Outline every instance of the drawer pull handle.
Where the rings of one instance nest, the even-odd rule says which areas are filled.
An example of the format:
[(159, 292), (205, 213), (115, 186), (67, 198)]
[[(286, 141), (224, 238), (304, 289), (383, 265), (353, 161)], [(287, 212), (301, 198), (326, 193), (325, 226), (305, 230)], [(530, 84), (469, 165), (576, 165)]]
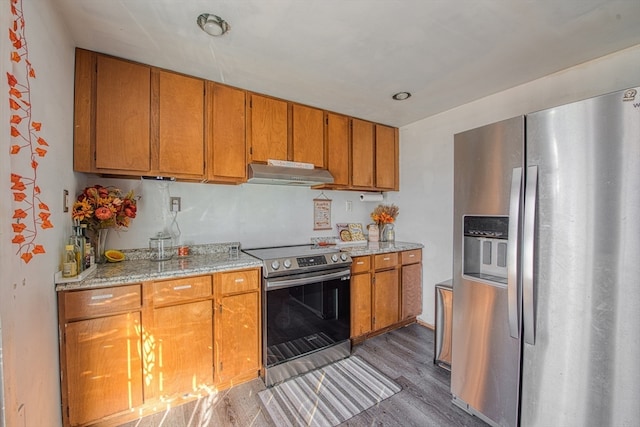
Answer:
[(362, 265), (365, 263), (363, 261), (359, 261), (358, 260), (357, 265)]
[(416, 256), (414, 254), (410, 254), (409, 256), (410, 258)]
[(239, 283), (244, 282), (244, 279), (242, 278), (238, 278), (234, 280), (236, 281), (234, 282)]
[(382, 259), (385, 261), (389, 261), (390, 259), (390, 257), (386, 257)]
[(175, 291), (183, 290), (187, 289), (191, 289), (192, 285), (190, 284), (184, 284), (186, 285), (182, 285), (174, 286), (173, 289)]
[(113, 298), (113, 294), (103, 294), (101, 295), (97, 295), (91, 296), (91, 300), (93, 301), (98, 300), (108, 299)]

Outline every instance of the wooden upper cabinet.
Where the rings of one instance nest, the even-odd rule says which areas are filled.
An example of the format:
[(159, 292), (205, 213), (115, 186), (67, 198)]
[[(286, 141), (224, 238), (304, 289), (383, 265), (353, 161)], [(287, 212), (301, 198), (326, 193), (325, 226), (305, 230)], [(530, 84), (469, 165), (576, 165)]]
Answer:
[(383, 190), (398, 190), (398, 161), (399, 157), (398, 148), (398, 138), (397, 129), (387, 126), (375, 124), (375, 161), (376, 165), (375, 184), (376, 188)]
[(350, 138), (349, 117), (332, 113), (327, 113), (326, 118), (326, 138), (327, 168), (334, 178), (333, 187), (347, 187), (350, 182), (349, 166), (350, 164)]
[(208, 141), (209, 153), (207, 165), (208, 173), (208, 179), (213, 182), (244, 182), (246, 178), (247, 164), (245, 130), (245, 121), (246, 115), (245, 104), (246, 92), (242, 90), (214, 83), (207, 82), (207, 116), (206, 134)]
[(250, 162), (262, 162), (266, 163), (269, 159), (282, 160), (288, 160), (288, 103), (284, 101), (255, 94), (250, 94), (249, 112), (248, 113)]
[[(204, 80), (164, 71), (154, 71), (154, 78), (157, 72), (158, 85), (157, 108), (158, 121), (157, 132), (157, 174), (166, 176), (192, 178), (204, 178), (205, 141), (204, 136), (204, 84)], [(155, 104), (150, 110), (154, 111)]]
[(74, 171), (90, 173), (94, 171), (92, 161), (93, 157), (92, 136), (93, 127), (92, 122), (94, 101), (93, 90), (94, 77), (96, 66), (93, 52), (82, 49), (76, 49), (75, 64), (74, 118), (74, 158), (73, 167)]
[(352, 178), (351, 185), (356, 188), (373, 189), (374, 185), (374, 125), (373, 123), (354, 118), (352, 121), (352, 148), (351, 152), (352, 166)]
[(150, 67), (109, 57), (97, 55), (95, 137), (95, 168), (99, 171), (117, 170), (131, 172), (145, 172), (150, 170)]
[(325, 168), (324, 133), (324, 111), (319, 109), (297, 104), (292, 104), (292, 133), (293, 161), (307, 163), (311, 163), (318, 168)]

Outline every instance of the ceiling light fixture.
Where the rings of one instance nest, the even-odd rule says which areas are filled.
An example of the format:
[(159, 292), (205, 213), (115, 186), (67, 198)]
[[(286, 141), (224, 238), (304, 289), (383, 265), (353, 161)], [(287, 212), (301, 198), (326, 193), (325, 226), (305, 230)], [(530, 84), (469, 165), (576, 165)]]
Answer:
[(223, 35), (230, 30), (230, 26), (225, 20), (218, 16), (213, 14), (204, 13), (197, 16), (197, 24), (203, 31), (212, 36), (219, 36)]
[(399, 101), (405, 100), (412, 96), (411, 93), (407, 92), (398, 92), (392, 96), (393, 99)]

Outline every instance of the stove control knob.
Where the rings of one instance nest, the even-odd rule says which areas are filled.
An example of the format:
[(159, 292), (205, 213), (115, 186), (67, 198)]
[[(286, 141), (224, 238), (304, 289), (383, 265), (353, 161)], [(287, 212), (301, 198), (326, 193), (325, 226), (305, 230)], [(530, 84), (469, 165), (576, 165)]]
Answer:
[(273, 269), (274, 270), (278, 270), (280, 267), (280, 262), (278, 260), (274, 260), (271, 264), (271, 266)]
[(333, 254), (331, 257), (331, 259), (333, 262), (337, 262), (338, 260), (339, 259), (337, 254)]
[(341, 253), (340, 257), (342, 261), (347, 261), (348, 257), (346, 253)]
[(286, 269), (287, 269), (291, 268), (292, 264), (291, 260), (289, 259), (285, 259), (287, 260), (284, 260), (283, 264)]

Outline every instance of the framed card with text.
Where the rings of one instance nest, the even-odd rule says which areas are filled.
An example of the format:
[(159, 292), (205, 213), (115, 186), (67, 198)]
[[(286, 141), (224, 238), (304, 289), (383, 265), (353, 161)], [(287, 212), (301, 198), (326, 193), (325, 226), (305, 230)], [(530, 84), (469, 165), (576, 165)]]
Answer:
[[(313, 200), (314, 206), (314, 230), (332, 230), (331, 221), (331, 204), (332, 200), (325, 197), (323, 198), (317, 198)], [(325, 196), (322, 193), (321, 196)]]

